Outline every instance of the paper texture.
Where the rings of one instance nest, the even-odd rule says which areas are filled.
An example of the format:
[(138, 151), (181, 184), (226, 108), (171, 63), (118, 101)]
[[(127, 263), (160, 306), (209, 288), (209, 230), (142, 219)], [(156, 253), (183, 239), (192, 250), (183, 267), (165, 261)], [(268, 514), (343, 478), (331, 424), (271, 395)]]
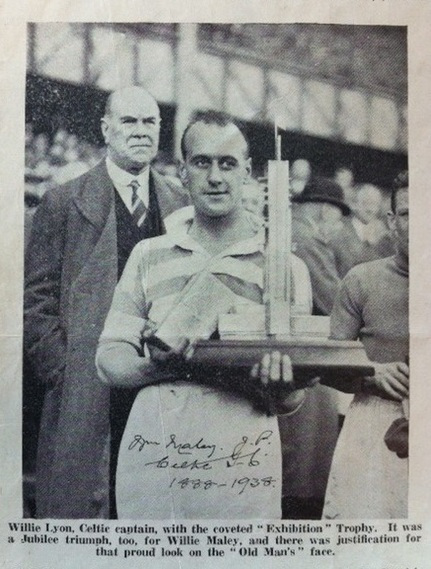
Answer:
[[(305, 0), (279, 1), (238, 0), (234, 2), (146, 1), (65, 2), (60, 0), (33, 0), (23, 5), (7, 0), (0, 5), (0, 142), (0, 206), (2, 245), (0, 261), (0, 365), (2, 383), (0, 445), (0, 551), (5, 569), (38, 569), (92, 567), (132, 567), (144, 562), (150, 567), (265, 567), (377, 569), (429, 569), (431, 549), (430, 441), (428, 423), (431, 390), (428, 374), (431, 365), (429, 267), (431, 194), (428, 190), (428, 158), (431, 139), (429, 98), (431, 81), (430, 34), (431, 6), (422, 0), (338, 0), (318, 2)], [(171, 530), (183, 540), (168, 540), (166, 527), (173, 524), (122, 522), (102, 520), (79, 522), (22, 519), (22, 290), (23, 286), (25, 101), (27, 56), (31, 53), (31, 36), (27, 36), (29, 21), (38, 24), (75, 22), (75, 32), (64, 42), (64, 29), (54, 28), (46, 36), (46, 53), (41, 50), (39, 63), (55, 78), (60, 59), (95, 57), (96, 68), (89, 68), (98, 78), (98, 88), (109, 90), (138, 71), (120, 65), (111, 54), (132, 49), (127, 43), (127, 33), (116, 45), (108, 29), (101, 27), (98, 33), (106, 36), (92, 54), (83, 54), (77, 39), (78, 23), (150, 22), (155, 23), (242, 23), (407, 26), (408, 44), (408, 164), (410, 176), (410, 341), (410, 359), (412, 383), (410, 398), (409, 513), (407, 521), (357, 521), (315, 522), (323, 531), (314, 530), (314, 522), (267, 521), (189, 523)], [(168, 108), (176, 95), (201, 97), (209, 107), (212, 99), (205, 89), (206, 69), (185, 69), (177, 83), (154, 70), (154, 61), (167, 55), (154, 51), (166, 49), (166, 44), (148, 39), (138, 59), (143, 76), (155, 76), (156, 98)], [(229, 93), (231, 110), (242, 109), (245, 120), (252, 120), (261, 94), (252, 89), (247, 93)], [(394, 116), (390, 109), (379, 114), (386, 125), (370, 124), (376, 144), (382, 148), (395, 116), (400, 119), (405, 101), (400, 100)], [(209, 54), (202, 66), (212, 69), (214, 78), (223, 71)], [(71, 64), (67, 76), (55, 79), (79, 84), (81, 80)], [(351, 539), (357, 534), (378, 536), (380, 541), (356, 543)], [(253, 73), (240, 62), (233, 72), (239, 86), (242, 74)], [(95, 555), (96, 546), (119, 551), (111, 556)], [(21, 543), (24, 534), (46, 536), (41, 541)], [(70, 48), (51, 60), (49, 56), (66, 43)], [(124, 552), (135, 548), (150, 551), (146, 556)], [(184, 41), (175, 47), (180, 50), (195, 49)], [(89, 536), (99, 538), (101, 542), (78, 541)], [(299, 101), (292, 90), (292, 108), (297, 108)], [(162, 546), (173, 551), (160, 557), (160, 550)], [(184, 128), (188, 118), (178, 117), (179, 125)], [(331, 114), (332, 102), (321, 114)], [(174, 140), (174, 149), (178, 151), (179, 137)], [(320, 136), (325, 139), (325, 128), (322, 124)], [(202, 554), (189, 553), (189, 549), (200, 550)], [(211, 548), (224, 552), (208, 554)], [(286, 541), (276, 540), (280, 532)], [(174, 553), (181, 545), (184, 553)], [(259, 547), (259, 557), (253, 553)]]

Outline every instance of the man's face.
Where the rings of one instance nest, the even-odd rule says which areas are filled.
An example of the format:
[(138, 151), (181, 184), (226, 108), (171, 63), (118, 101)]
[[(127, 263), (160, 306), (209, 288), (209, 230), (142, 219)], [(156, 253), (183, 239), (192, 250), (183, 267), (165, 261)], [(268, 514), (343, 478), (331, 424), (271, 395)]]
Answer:
[(354, 180), (352, 171), (348, 169), (342, 168), (341, 168), (336, 171), (334, 178), (337, 183), (341, 186), (343, 190), (352, 186)]
[(378, 217), (381, 207), (382, 198), (379, 192), (377, 189), (369, 188), (364, 188), (358, 191), (355, 206), (355, 215), (365, 224), (367, 224)]
[(408, 235), (409, 219), (408, 189), (399, 189), (396, 195), (396, 204), (395, 213), (391, 212), (388, 215), (389, 219), (389, 223), (393, 233), (398, 251), (403, 255), (408, 258), (408, 251), (409, 239)]
[(114, 93), (109, 114), (102, 119), (102, 130), (108, 149), (108, 155), (117, 166), (132, 173), (139, 172), (149, 165), (156, 155), (158, 150), (160, 126), (160, 117), (158, 105), (152, 97), (142, 89), (136, 88), (131, 88)]
[(382, 198), (378, 189), (376, 188), (362, 188), (358, 193), (356, 197), (355, 210), (355, 214), (363, 223), (367, 224), (377, 218), (380, 212), (382, 205)]
[(244, 210), (241, 202), (243, 185), (248, 180), (250, 172), (250, 158), (247, 158), (247, 143), (238, 128), (232, 124), (223, 126), (198, 122), (191, 127), (186, 136), (186, 157), (181, 169), (183, 182), (187, 185), (196, 211), (209, 217), (216, 217), (225, 216), (237, 211)]
[(303, 159), (298, 159), (293, 162), (291, 170), (291, 178), (293, 179), (302, 180), (306, 182), (310, 179), (311, 175), (311, 167), (308, 161)]

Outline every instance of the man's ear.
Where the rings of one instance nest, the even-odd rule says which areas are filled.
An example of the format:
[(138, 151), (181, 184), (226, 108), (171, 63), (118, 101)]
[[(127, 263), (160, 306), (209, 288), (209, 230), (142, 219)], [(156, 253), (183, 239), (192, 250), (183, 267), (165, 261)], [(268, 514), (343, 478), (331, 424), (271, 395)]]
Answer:
[(105, 117), (102, 117), (101, 120), (101, 131), (106, 145), (107, 141), (107, 137), (109, 126), (108, 122)]
[(250, 181), (252, 169), (252, 160), (250, 156), (246, 161), (246, 167), (245, 165), (246, 171), (244, 178), (244, 184), (246, 184)]
[(387, 213), (387, 217), (388, 225), (390, 230), (393, 231), (395, 230), (395, 215), (392, 211), (388, 211)]

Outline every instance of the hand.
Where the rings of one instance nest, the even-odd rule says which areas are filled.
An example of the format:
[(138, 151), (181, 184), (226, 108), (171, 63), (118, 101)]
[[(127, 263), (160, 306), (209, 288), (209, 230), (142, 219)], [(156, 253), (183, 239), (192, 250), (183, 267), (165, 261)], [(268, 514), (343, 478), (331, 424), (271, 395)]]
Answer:
[(389, 450), (396, 453), (399, 458), (403, 459), (408, 457), (409, 449), (409, 421), (404, 417), (394, 420), (385, 434), (384, 441)]
[(177, 370), (183, 366), (187, 360), (191, 358), (192, 349), (190, 342), (187, 338), (180, 338), (176, 348), (171, 348), (156, 336), (157, 327), (155, 323), (150, 320), (147, 320), (141, 334), (142, 342), (147, 344), (150, 352), (151, 360), (157, 364)]
[[(291, 361), (288, 355), (275, 351), (264, 355), (260, 363), (255, 364), (252, 369), (250, 376), (254, 381), (258, 380), (261, 388), (265, 395), (268, 414), (284, 414), (293, 412), (301, 405), (305, 398), (305, 389), (296, 389), (294, 381)], [(316, 384), (316, 380), (313, 380), (310, 385)]]
[(382, 396), (397, 401), (402, 401), (409, 393), (409, 368), (407, 364), (403, 362), (390, 362), (392, 363), (375, 364), (375, 374), (373, 378), (371, 378), (371, 384), (374, 384), (379, 392)]

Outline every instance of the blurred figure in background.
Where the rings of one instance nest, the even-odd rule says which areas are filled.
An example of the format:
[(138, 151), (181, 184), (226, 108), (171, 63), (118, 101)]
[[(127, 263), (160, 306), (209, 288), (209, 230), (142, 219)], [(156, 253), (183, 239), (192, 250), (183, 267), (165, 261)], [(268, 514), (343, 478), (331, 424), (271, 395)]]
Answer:
[(249, 212), (253, 214), (257, 217), (263, 219), (264, 215), (264, 211), (265, 199), (264, 189), (257, 180), (251, 178), (248, 182), (243, 185), (242, 190), (242, 203), (245, 209)]
[(163, 176), (171, 182), (181, 188), (183, 185), (179, 176), (178, 168), (178, 164), (174, 163), (166, 152), (160, 151), (157, 156), (153, 163), (153, 167), (159, 174)]
[(39, 163), (43, 161), (47, 158), (49, 147), (50, 145), (48, 135), (45, 133), (40, 133), (34, 137), (33, 141), (33, 145), (35, 157), (36, 162)]
[(58, 147), (58, 152), (61, 157), (52, 177), (53, 182), (57, 185), (63, 184), (83, 174), (89, 170), (90, 165), (82, 159), (78, 140), (75, 135), (66, 133), (66, 135), (62, 144), (57, 143), (54, 147)]
[(354, 211), (356, 198), (355, 186), (354, 179), (354, 175), (352, 169), (346, 166), (339, 166), (336, 170), (334, 174), (334, 180), (340, 185), (343, 190), (345, 202), (348, 204), (352, 211)]
[(46, 133), (41, 133), (37, 135), (30, 135), (28, 131), (28, 139), (26, 139), (26, 158), (25, 162), (27, 171), (31, 170), (31, 173), (36, 176), (46, 178), (49, 174), (49, 168), (48, 159), (50, 144), (48, 136)]
[(290, 189), (293, 196), (301, 194), (312, 175), (312, 171), (310, 163), (305, 159), (296, 159), (292, 164), (290, 174)]
[(383, 200), (381, 192), (377, 187), (371, 184), (363, 184), (358, 187), (355, 210), (355, 219), (352, 221), (357, 229), (358, 234), (361, 233), (359, 221), (364, 226), (363, 229), (367, 241), (372, 244), (377, 244), (382, 237), (388, 232), (388, 225), (381, 220)]
[(388, 232), (388, 228), (380, 218), (382, 207), (382, 196), (380, 190), (375, 186), (368, 183), (358, 186), (353, 214), (350, 219), (345, 222), (343, 229), (332, 237), (330, 245), (334, 253), (339, 278), (343, 278), (351, 268), (361, 263), (377, 259), (391, 254), (393, 249), (387, 247), (385, 237)]
[(344, 225), (344, 219), (345, 217), (341, 209), (337, 207), (326, 207), (321, 210), (322, 220), (321, 231), (324, 238), (328, 241), (334, 237), (343, 229)]
[(97, 164), (103, 157), (104, 150), (82, 139), (60, 127), (54, 134), (51, 141), (47, 133), (42, 132), (36, 135), (33, 132), (33, 127), (32, 123), (27, 123), (25, 134), (25, 157), (26, 177), (34, 181), (37, 180), (37, 195), (42, 196), (48, 189), (65, 183), (85, 173)]
[[(326, 232), (330, 218), (338, 220), (351, 212), (345, 203), (342, 188), (333, 181), (326, 178), (314, 177), (307, 184), (302, 193), (293, 197), (292, 240), (294, 253), (304, 261), (308, 268), (311, 277), (314, 314), (329, 315), (333, 305), (339, 284), (339, 280), (332, 251), (328, 248)], [(300, 469), (301, 474), (291, 486), (293, 497), (286, 499), (284, 505), (284, 518), (309, 518), (320, 517), (323, 505), (323, 496), (338, 434), (338, 394), (331, 388), (323, 386), (316, 386), (306, 401), (303, 410), (290, 421), (287, 431), (290, 435), (287, 440), (300, 440), (303, 459)], [(294, 466), (286, 463), (284, 474), (288, 479)], [(315, 464), (320, 464), (317, 470)]]
[(292, 222), (292, 241), (295, 247), (294, 251), (306, 264), (310, 272), (313, 294), (313, 313), (320, 315), (330, 315), (340, 280), (337, 271), (333, 252), (328, 246), (325, 230), (328, 223), (328, 216), (338, 216), (338, 209), (344, 217), (351, 212), (344, 200), (343, 192), (340, 186), (330, 179), (315, 177), (307, 185), (302, 194), (293, 197), (293, 201), (297, 204), (294, 211)]

